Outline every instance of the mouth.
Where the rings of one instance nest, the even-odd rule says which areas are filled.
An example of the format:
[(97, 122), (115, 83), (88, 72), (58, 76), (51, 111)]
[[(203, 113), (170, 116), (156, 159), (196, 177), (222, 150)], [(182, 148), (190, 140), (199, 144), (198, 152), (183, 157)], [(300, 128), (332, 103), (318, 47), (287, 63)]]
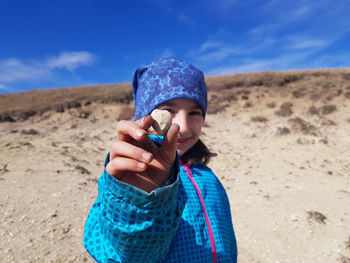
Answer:
[(187, 143), (190, 139), (191, 138), (179, 138), (177, 142), (177, 145), (178, 147), (183, 145)]

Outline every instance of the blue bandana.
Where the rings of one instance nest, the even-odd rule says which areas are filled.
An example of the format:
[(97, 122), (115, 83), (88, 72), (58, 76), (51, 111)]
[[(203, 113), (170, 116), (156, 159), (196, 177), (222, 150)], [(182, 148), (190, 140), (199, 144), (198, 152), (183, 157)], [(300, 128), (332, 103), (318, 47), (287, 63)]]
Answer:
[(135, 106), (135, 111), (134, 120), (137, 120), (151, 113), (151, 111), (161, 104), (169, 100), (180, 98), (186, 98), (195, 101), (199, 105), (203, 112), (203, 116), (205, 117), (207, 106), (207, 91), (203, 73), (193, 66), (177, 58), (165, 58), (149, 64), (136, 70), (133, 81), (133, 94)]

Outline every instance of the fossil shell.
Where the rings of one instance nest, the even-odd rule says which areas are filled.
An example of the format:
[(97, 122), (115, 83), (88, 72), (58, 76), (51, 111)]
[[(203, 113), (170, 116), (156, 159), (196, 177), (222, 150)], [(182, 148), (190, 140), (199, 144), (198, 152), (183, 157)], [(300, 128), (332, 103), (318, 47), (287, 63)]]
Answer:
[(153, 121), (152, 126), (157, 133), (162, 136), (166, 134), (172, 123), (172, 119), (171, 114), (166, 110), (162, 110), (156, 109), (152, 111), (151, 115), (153, 119)]

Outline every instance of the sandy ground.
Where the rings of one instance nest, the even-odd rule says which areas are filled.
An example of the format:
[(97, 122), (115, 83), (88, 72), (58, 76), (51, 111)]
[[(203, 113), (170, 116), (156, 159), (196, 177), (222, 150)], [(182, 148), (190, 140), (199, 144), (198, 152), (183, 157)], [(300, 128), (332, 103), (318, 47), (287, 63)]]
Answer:
[[(302, 99), (288, 99), (282, 96), (251, 99), (248, 105), (245, 101), (234, 102), (222, 112), (207, 116), (202, 138), (217, 155), (209, 164), (227, 189), (231, 204), (233, 221), (238, 243), (239, 263), (262, 262), (266, 263), (289, 262), (350, 262), (350, 99), (336, 98), (331, 102), (338, 108), (331, 114), (309, 114), (309, 106), (321, 107), (323, 103)], [(92, 112), (88, 117), (80, 114), (83, 109), (72, 109), (63, 113), (47, 112), (41, 116), (35, 116), (23, 122), (9, 123), (0, 123), (0, 262), (93, 262), (82, 245), (84, 224), (90, 208), (97, 196), (97, 181), (102, 171), (104, 158), (115, 138), (116, 121), (121, 105), (92, 104), (83, 108)], [(293, 113), (289, 116), (278, 116), (274, 113), (285, 100), (293, 103)]]

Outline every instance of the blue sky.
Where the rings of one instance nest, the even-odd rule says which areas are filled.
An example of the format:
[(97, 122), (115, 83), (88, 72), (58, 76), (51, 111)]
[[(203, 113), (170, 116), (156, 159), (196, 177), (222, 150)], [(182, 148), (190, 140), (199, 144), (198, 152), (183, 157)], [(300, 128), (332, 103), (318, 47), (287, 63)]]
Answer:
[(162, 57), (175, 56), (190, 62), (202, 70), (206, 76), (251, 72), (322, 68), (344, 68), (350, 66), (350, 1), (344, 0), (283, 0), (135, 0), (0, 0), (0, 93), (73, 86), (131, 82), (134, 70), (142, 65)]

